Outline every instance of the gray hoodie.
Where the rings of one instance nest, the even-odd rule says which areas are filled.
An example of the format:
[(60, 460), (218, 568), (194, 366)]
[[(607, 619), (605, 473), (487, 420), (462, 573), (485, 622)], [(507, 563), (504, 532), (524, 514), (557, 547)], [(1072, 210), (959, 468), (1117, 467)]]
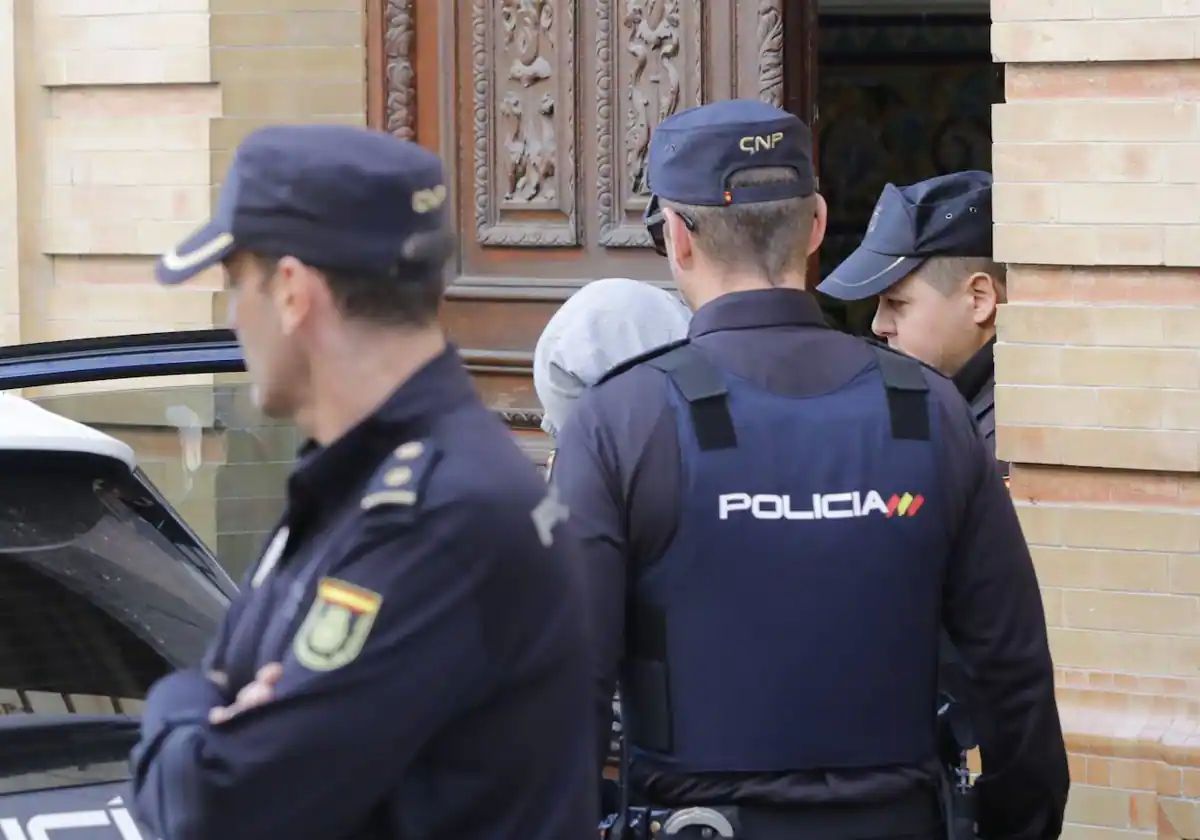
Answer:
[(544, 409), (543, 430), (555, 437), (578, 397), (617, 364), (654, 348), (686, 337), (691, 311), (673, 294), (650, 284), (626, 278), (606, 278), (589, 283), (568, 299), (549, 321), (536, 346), (533, 367), (535, 389)]

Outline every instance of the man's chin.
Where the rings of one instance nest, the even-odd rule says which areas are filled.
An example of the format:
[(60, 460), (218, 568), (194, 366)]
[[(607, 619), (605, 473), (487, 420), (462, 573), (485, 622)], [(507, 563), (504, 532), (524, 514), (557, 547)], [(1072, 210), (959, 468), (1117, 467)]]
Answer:
[(949, 376), (943, 368), (942, 360), (934, 358), (929, 358), (906, 349), (900, 341), (893, 339), (887, 341), (889, 348), (909, 356), (941, 372), (945, 375)]

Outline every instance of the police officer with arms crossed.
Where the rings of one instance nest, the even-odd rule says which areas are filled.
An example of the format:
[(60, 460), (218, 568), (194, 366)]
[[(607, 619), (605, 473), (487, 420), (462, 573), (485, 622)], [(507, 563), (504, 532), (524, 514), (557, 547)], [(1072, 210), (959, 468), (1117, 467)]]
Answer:
[(1059, 834), (1069, 781), (1039, 589), (1013, 507), (965, 403), (949, 381), (911, 359), (827, 328), (815, 298), (804, 292), (806, 261), (823, 239), (826, 207), (814, 187), (809, 129), (796, 117), (759, 102), (734, 100), (685, 111), (664, 121), (650, 139), (648, 228), (694, 312), (687, 341), (619, 367), (582, 398), (561, 431), (554, 479), (574, 530), (582, 537), (598, 664), (594, 698), (597, 743), (608, 738), (612, 691), (620, 675), (634, 798), (664, 812), (652, 817), (664, 835), (693, 836), (696, 824), (746, 840), (943, 836), (934, 727), (938, 626), (944, 623), (976, 674), (983, 763), (979, 825), (983, 837), (1050, 838)]
[(231, 286), (231, 316), (263, 412), (292, 420), (312, 438), (288, 482), (286, 512), (265, 553), (250, 573), (201, 669), (180, 671), (158, 682), (146, 699), (142, 737), (133, 754), (136, 813), (159, 835), (170, 840), (260, 838), (496, 838), (562, 840), (595, 832), (594, 744), (578, 720), (589, 699), (588, 653), (578, 583), (572, 581), (557, 507), (547, 501), (545, 484), (498, 419), (481, 405), (461, 362), (435, 323), (448, 249), (442, 166), (429, 152), (381, 133), (328, 125), (263, 128), (243, 142), (223, 187), (214, 220), (159, 262), (159, 279), (175, 284), (222, 260)]
[[(971, 407), (987, 443), (995, 450), (994, 353), (998, 307), (1007, 300), (1005, 268), (992, 260), (992, 175), (982, 171), (963, 171), (940, 176), (908, 186), (887, 185), (878, 200), (862, 244), (816, 288), (840, 300), (852, 301), (880, 295), (871, 330), (893, 348), (909, 354), (951, 377)], [(1009, 465), (1001, 463), (1003, 473)]]

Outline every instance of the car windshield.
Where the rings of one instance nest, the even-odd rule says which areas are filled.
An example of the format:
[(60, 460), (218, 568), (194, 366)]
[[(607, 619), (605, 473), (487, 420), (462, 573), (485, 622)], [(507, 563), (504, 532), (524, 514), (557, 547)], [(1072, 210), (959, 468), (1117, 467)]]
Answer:
[(128, 751), (136, 735), (135, 720), (150, 684), (173, 668), (197, 663), (227, 604), (230, 589), (199, 542), (140, 473), (114, 458), (74, 452), (0, 451), (0, 585), (0, 793), (92, 783), (126, 777)]

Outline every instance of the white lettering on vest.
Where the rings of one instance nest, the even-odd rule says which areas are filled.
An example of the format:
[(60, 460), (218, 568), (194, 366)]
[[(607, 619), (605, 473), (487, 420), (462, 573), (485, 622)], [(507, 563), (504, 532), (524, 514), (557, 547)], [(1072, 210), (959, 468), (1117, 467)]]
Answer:
[(748, 494), (740, 493), (721, 495), (719, 501), (719, 516), (721, 520), (728, 520), (730, 512), (749, 510), (751, 505), (751, 498)]
[(873, 490), (868, 492), (866, 498), (861, 507), (861, 515), (865, 516), (873, 511), (877, 511), (885, 515), (888, 513), (888, 509), (880, 494)]
[[(857, 511), (857, 493), (838, 493), (823, 496), (821, 500), (823, 519), (839, 519), (854, 518), (860, 515)], [(846, 503), (851, 503), (850, 509), (835, 509), (833, 505), (840, 505)]]
[(825, 494), (819, 493), (812, 494), (808, 508), (800, 504), (789, 495), (736, 493), (723, 494), (718, 497), (719, 520), (728, 521), (733, 514), (747, 512), (756, 520), (767, 521), (811, 521), (862, 518), (876, 514), (891, 518), (893, 511), (878, 491), (870, 490), (865, 492), (855, 491)]
[(755, 495), (752, 502), (752, 514), (757, 519), (774, 520), (783, 519), (784, 502), (783, 497), (770, 495)]

